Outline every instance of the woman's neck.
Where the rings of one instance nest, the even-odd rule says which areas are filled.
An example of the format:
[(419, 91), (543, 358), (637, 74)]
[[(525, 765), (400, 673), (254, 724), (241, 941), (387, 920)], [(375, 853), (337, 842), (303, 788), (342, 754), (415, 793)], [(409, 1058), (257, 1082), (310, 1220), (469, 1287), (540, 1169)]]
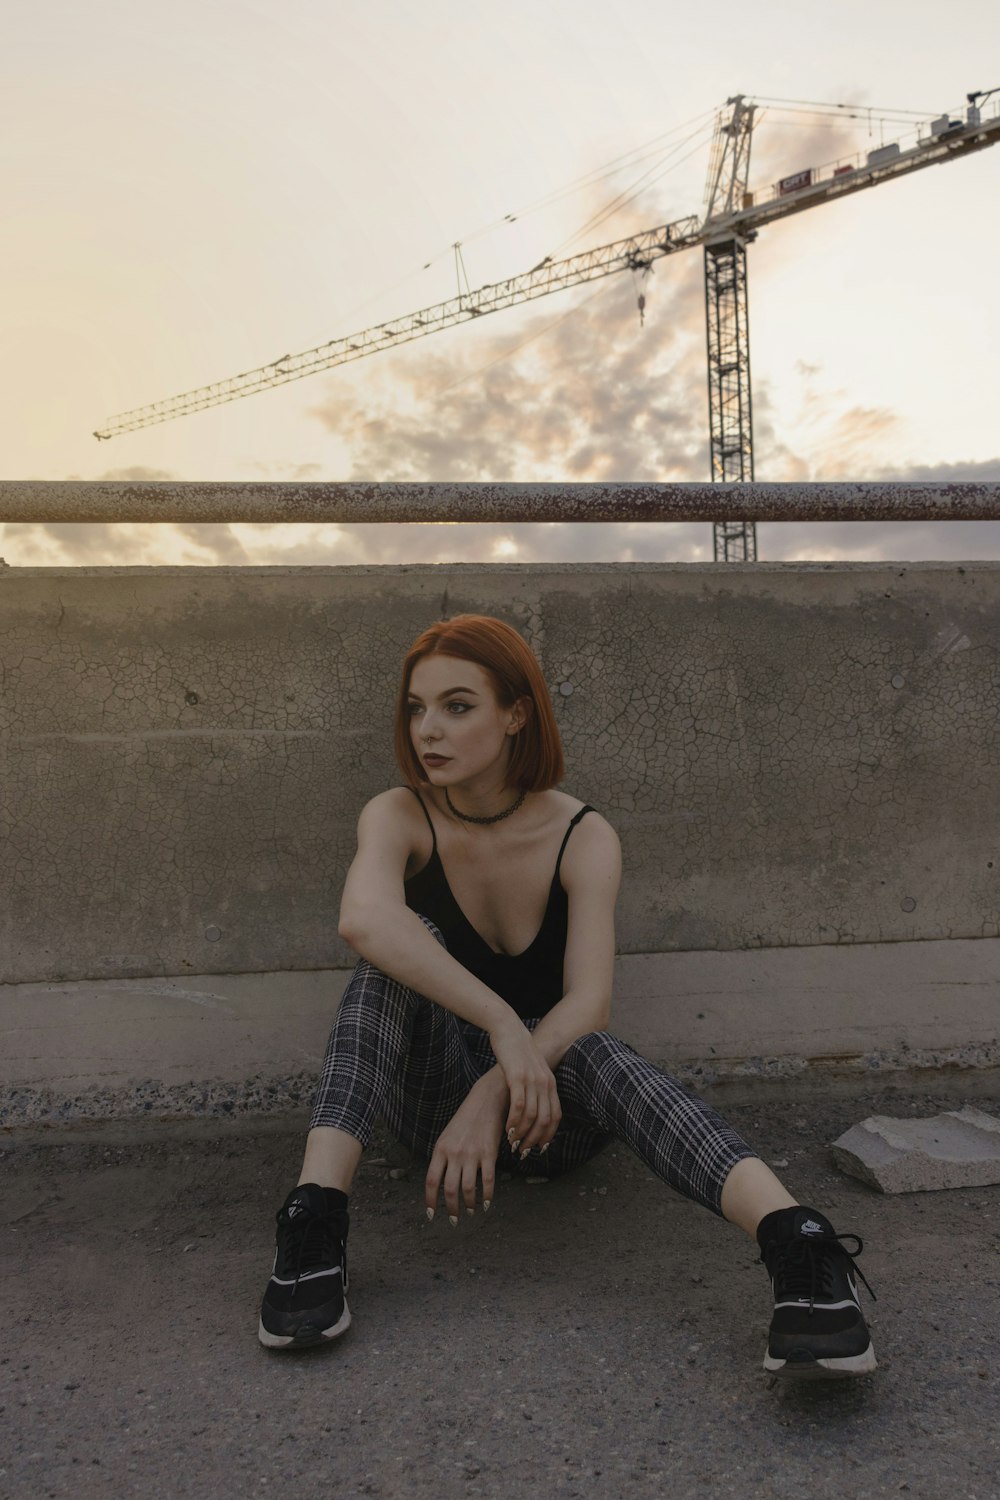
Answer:
[(526, 794), (515, 788), (505, 785), (489, 789), (475, 788), (465, 785), (452, 788), (446, 787), (439, 789), (449, 813), (460, 824), (471, 827), (492, 825), (515, 815), (525, 802)]

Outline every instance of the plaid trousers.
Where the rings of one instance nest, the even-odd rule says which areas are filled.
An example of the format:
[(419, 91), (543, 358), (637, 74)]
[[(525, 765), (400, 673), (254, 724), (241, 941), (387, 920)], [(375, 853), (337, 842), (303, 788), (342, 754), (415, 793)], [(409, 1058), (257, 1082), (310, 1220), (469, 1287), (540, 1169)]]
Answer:
[[(309, 1127), (333, 1126), (369, 1146), (376, 1118), (381, 1116), (397, 1139), (415, 1154), (429, 1159), (440, 1135), (478, 1078), (496, 1064), (487, 1033), (361, 960), (346, 987), (330, 1038)], [(721, 1187), (734, 1164), (757, 1155), (713, 1108), (609, 1032), (587, 1033), (571, 1045), (553, 1072), (563, 1113), (557, 1132), (544, 1156), (533, 1150), (523, 1163), (512, 1152), (504, 1136), (499, 1143), (498, 1168), (553, 1177), (583, 1163), (616, 1138), (625, 1141), (655, 1174), (675, 1189), (721, 1216)], [(422, 918), (438, 939), (444, 941), (432, 923)], [(539, 1018), (523, 1023), (533, 1031)]]

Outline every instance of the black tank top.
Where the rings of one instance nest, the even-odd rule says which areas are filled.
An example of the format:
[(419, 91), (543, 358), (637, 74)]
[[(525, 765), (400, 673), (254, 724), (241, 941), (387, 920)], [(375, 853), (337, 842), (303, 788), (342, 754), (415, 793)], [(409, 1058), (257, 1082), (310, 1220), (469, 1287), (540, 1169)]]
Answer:
[(545, 1015), (563, 997), (563, 966), (568, 927), (568, 897), (560, 881), (561, 859), (573, 828), (592, 807), (585, 805), (572, 819), (561, 844), (542, 925), (530, 945), (518, 955), (497, 954), (467, 920), (450, 889), (438, 851), (435, 829), (423, 799), (415, 792), (432, 832), (433, 851), (426, 865), (404, 883), (406, 906), (430, 919), (441, 932), (450, 954), (511, 1006), (522, 1019)]

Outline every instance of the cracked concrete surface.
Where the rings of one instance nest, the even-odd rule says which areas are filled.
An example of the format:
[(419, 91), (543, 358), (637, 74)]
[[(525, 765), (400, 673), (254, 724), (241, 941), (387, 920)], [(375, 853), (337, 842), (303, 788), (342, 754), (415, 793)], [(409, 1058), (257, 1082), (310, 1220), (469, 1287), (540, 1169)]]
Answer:
[[(835, 1171), (828, 1144), (855, 1118), (887, 1107), (880, 1095), (797, 1108), (776, 1092), (770, 1102), (726, 1113), (802, 1201), (828, 1211), (838, 1231), (863, 1237), (859, 1263), (879, 1299), (861, 1293), (880, 1368), (860, 1381), (803, 1387), (773, 1382), (760, 1370), (770, 1306), (766, 1274), (748, 1237), (658, 1183), (626, 1149), (614, 1145), (584, 1167), (552, 1183), (499, 1182), (493, 1209), (452, 1229), (442, 1215), (429, 1226), (422, 1211), (422, 1167), (380, 1134), (355, 1181), (349, 1245), (353, 1326), (334, 1346), (287, 1357), (266, 1352), (256, 1341), (256, 1308), (271, 1266), (275, 1212), (297, 1173), (304, 1119), (294, 1128), (215, 1122), (200, 1129), (97, 1128), (39, 1140), (0, 1138), (0, 1293), (5, 1341), (0, 1356), (0, 1493), (10, 1500), (289, 1495), (301, 1500), (370, 1496), (377, 1500), (549, 1500), (772, 1500), (785, 1495), (824, 1500), (995, 1500), (998, 1468), (999, 1188), (886, 1197)], [(933, 1095), (889, 1101), (892, 1112), (924, 1116), (940, 1105)]]
[(406, 645), (441, 609), (498, 612), (523, 629), (540, 654), (566, 744), (570, 788), (600, 808), (621, 833), (627, 858), (618, 929), (623, 953), (887, 942), (999, 935), (1000, 563), (822, 565), (610, 565), (259, 569), (21, 569), (5, 571), (0, 599), (4, 691), (0, 712), (0, 890), (0, 981), (328, 967), (347, 961), (333, 917), (361, 803), (398, 779), (389, 751), (397, 667)]

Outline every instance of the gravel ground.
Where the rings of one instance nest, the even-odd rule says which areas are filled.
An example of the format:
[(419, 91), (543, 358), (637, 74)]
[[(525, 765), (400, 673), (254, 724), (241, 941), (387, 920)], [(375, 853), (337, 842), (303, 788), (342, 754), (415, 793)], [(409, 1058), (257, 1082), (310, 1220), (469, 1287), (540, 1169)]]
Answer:
[[(957, 1106), (954, 1096), (870, 1096), (725, 1109), (796, 1195), (866, 1241), (860, 1264), (879, 1298), (867, 1303), (880, 1370), (862, 1380), (803, 1386), (773, 1380), (760, 1369), (770, 1305), (766, 1275), (747, 1237), (656, 1182), (624, 1147), (612, 1147), (584, 1169), (554, 1183), (503, 1182), (489, 1216), (427, 1224), (422, 1209), (422, 1168), (383, 1137), (371, 1150), (352, 1194), (350, 1330), (336, 1345), (291, 1355), (266, 1352), (256, 1341), (256, 1307), (270, 1268), (274, 1211), (296, 1178), (304, 1118), (120, 1127), (0, 1137), (0, 1294), (4, 1313), (0, 1376), (0, 1496), (165, 1500), (188, 1496), (401, 1497), (613, 1497), (715, 1500), (789, 1495), (814, 1500), (996, 1500), (1000, 1493), (1000, 1187), (884, 1197), (834, 1170), (827, 1146), (850, 1124), (876, 1112), (918, 1116)], [(979, 1107), (1000, 1115), (1000, 1101), (978, 1100)]]

